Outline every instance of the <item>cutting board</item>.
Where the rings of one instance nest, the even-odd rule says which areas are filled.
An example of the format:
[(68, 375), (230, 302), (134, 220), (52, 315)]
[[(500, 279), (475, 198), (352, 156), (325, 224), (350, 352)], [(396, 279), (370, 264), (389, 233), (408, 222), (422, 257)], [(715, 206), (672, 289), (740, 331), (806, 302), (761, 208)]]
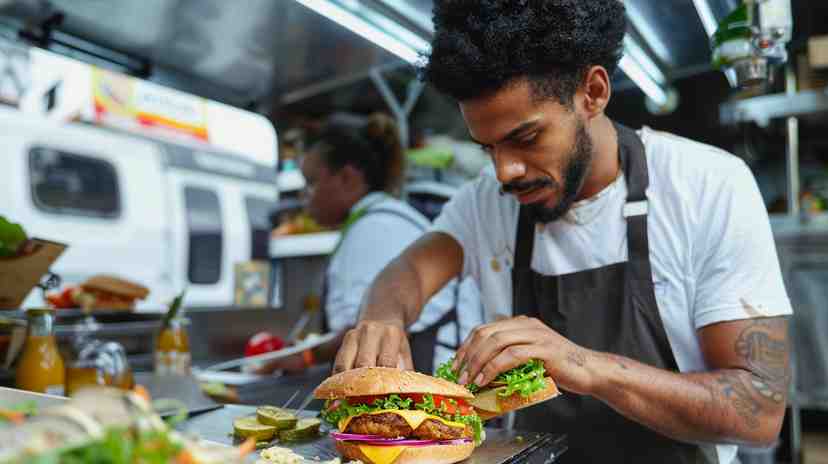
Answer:
[[(473, 464), (551, 463), (566, 450), (566, 436), (543, 433), (512, 431), (486, 428), (486, 439), (464, 463)], [(189, 420), (178, 426), (180, 430), (214, 442), (231, 445), (239, 442), (232, 437), (232, 423), (234, 419), (255, 414), (255, 406), (226, 405), (223, 409), (205, 413)], [(331, 438), (324, 435), (318, 439), (298, 444), (282, 445), (275, 441), (274, 446), (288, 446), (311, 462), (317, 457), (323, 460), (338, 457)], [(316, 412), (301, 413), (299, 417), (316, 417)]]

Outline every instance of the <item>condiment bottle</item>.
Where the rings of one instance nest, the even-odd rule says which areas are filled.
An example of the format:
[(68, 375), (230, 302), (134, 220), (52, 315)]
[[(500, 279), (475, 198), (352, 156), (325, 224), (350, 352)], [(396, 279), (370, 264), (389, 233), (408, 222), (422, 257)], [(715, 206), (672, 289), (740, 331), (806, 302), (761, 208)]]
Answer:
[(65, 388), (65, 373), (63, 360), (59, 352), (53, 332), (54, 311), (49, 309), (31, 309), (27, 311), (28, 327), (28, 334), (21, 357), (16, 368), (16, 387), (25, 390), (63, 396)]

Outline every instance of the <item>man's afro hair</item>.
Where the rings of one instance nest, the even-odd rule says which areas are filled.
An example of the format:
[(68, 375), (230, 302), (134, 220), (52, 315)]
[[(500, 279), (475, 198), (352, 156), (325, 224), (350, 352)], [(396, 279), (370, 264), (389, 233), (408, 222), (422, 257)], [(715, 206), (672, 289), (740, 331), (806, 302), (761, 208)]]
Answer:
[(556, 97), (562, 104), (571, 105), (573, 96), (590, 66), (601, 65), (611, 74), (616, 70), (623, 50), (623, 40), (626, 30), (625, 8), (620, 0), (435, 0), (434, 11), (435, 36), (429, 61), (421, 71), (422, 78), (440, 91), (459, 101), (463, 101), (491, 95), (518, 79), (527, 78), (531, 84), (534, 96), (538, 98)]

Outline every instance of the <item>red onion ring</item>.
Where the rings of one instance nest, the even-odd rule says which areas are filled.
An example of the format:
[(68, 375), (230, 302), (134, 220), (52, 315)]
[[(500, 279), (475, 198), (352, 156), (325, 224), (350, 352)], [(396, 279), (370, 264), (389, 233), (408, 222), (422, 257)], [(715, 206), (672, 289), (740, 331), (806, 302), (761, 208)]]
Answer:
[(388, 446), (424, 446), (461, 444), (473, 441), (467, 438), (463, 439), (447, 440), (431, 440), (409, 439), (403, 437), (395, 438), (384, 438), (379, 436), (373, 435), (351, 434), (347, 433), (331, 432), (330, 435), (335, 439), (341, 441), (346, 441), (359, 442), (371, 445)]

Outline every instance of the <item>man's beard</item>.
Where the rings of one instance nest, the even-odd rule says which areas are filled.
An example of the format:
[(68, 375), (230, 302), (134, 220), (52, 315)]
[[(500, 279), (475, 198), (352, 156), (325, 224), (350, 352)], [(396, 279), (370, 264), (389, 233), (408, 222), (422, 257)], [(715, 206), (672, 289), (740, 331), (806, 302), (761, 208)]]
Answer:
[(505, 184), (502, 191), (509, 193), (528, 190), (533, 188), (542, 187), (551, 188), (561, 192), (561, 197), (558, 203), (552, 207), (546, 207), (541, 202), (527, 205), (530, 216), (535, 223), (551, 223), (563, 217), (569, 210), (579, 195), (593, 158), (593, 144), (583, 122), (579, 119), (577, 123), (575, 138), (573, 146), (568, 155), (564, 173), (563, 188), (556, 180), (549, 178), (542, 178), (530, 182)]

